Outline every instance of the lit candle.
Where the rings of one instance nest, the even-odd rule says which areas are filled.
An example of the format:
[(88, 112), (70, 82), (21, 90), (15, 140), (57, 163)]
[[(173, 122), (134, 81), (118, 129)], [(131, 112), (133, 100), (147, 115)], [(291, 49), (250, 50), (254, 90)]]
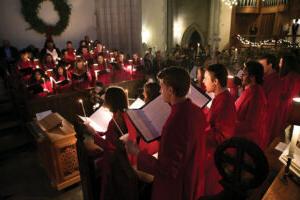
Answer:
[(235, 47), (234, 58), (237, 59), (238, 55), (238, 49), (236, 48)]
[(197, 43), (197, 52), (196, 50), (197, 55), (199, 55), (200, 49), (200, 43)]
[(84, 116), (87, 121), (87, 118), (85, 110), (83, 103), (83, 101), (84, 100), (80, 99), (78, 101), (81, 105)]
[(294, 125), (293, 130), (292, 136), (290, 144), (289, 149), (288, 157), (293, 158), (294, 153), (296, 148), (297, 143), (300, 133), (300, 126), (296, 125)]
[(38, 64), (36, 67), (36, 69), (39, 69), (40, 68)]
[(43, 82), (44, 88), (46, 88), (45, 79), (46, 78), (42, 78)]
[(99, 70), (95, 70), (95, 79), (98, 80), (98, 74)]
[(53, 77), (51, 75), (50, 78), (51, 87), (53, 90)]
[(128, 89), (125, 89), (125, 93), (128, 99)]

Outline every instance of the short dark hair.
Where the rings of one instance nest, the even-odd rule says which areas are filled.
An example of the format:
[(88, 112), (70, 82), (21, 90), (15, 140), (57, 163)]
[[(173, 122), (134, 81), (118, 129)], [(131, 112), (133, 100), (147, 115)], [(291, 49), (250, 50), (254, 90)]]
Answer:
[(272, 64), (272, 68), (277, 70), (278, 68), (277, 63), (278, 65), (278, 62), (276, 56), (272, 54), (266, 53), (267, 54), (263, 54), (259, 57), (259, 61), (260, 60), (266, 59), (267, 63), (268, 64)]
[(228, 73), (224, 65), (220, 64), (212, 64), (214, 65), (210, 65), (205, 69), (209, 72), (213, 74), (214, 78), (218, 79), (221, 86), (222, 87), (226, 87), (227, 85), (227, 79)]
[(148, 97), (148, 100), (151, 101), (160, 95), (160, 85), (156, 82), (147, 82), (144, 86), (144, 90)]
[(157, 77), (159, 79), (163, 80), (164, 84), (173, 88), (174, 94), (174, 95), (178, 97), (182, 97), (186, 96), (189, 90), (190, 86), (190, 77), (188, 73), (185, 69), (178, 67), (168, 67), (170, 68), (166, 68), (160, 71)]
[(282, 65), (280, 69), (280, 76), (283, 77), (287, 75), (288, 73), (293, 72), (297, 72), (297, 67), (298, 65), (297, 60), (294, 54), (292, 53), (284, 53), (279, 57), (283, 59), (283, 61)]
[(108, 107), (110, 111), (114, 113), (119, 111), (122, 112), (126, 109), (128, 108), (128, 102), (127, 97), (123, 89), (119, 87), (110, 87), (106, 90), (105, 97), (105, 103)]
[(252, 76), (256, 78), (255, 79), (256, 83), (262, 85), (263, 83), (263, 79), (264, 73), (263, 66), (259, 63), (256, 61), (250, 61), (246, 63), (246, 65), (245, 69), (248, 73), (248, 76)]

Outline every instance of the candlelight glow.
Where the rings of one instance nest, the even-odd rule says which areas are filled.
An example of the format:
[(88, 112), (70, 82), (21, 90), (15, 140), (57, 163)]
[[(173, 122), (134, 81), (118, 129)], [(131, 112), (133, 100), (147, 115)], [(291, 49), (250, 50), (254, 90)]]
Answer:
[(300, 97), (296, 97), (292, 99), (294, 100), (292, 101), (299, 103), (300, 103)]
[(142, 42), (145, 43), (149, 43), (149, 42), (151, 38), (151, 33), (148, 27), (144, 25), (142, 27)]
[(83, 100), (81, 99), (78, 100), (79, 103), (83, 103)]

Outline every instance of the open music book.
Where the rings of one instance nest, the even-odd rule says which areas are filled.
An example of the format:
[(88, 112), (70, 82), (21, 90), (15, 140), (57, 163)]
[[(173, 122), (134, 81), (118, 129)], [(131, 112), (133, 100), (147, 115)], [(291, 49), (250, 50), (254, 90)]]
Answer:
[[(299, 178), (300, 176), (300, 150), (297, 146), (295, 149), (294, 155), (293, 153), (293, 158), (291, 162), (290, 170), (295, 173)], [(280, 161), (286, 165), (288, 158), (290, 143), (283, 152), (279, 158)]]
[[(128, 115), (135, 127), (142, 136), (146, 142), (150, 142), (157, 139), (161, 136), (162, 129), (171, 111), (171, 107), (166, 103), (164, 101), (161, 95), (140, 109), (133, 110), (131, 109), (127, 110)], [(191, 101), (201, 108), (207, 105), (207, 104), (211, 99), (209, 96), (196, 89), (195, 87), (191, 85), (190, 93), (186, 96), (191, 99)]]
[(139, 109), (145, 105), (145, 103), (142, 99), (138, 98), (129, 106), (129, 109)]
[(113, 115), (107, 108), (101, 107), (98, 110), (93, 113), (90, 117), (86, 117), (80, 116), (78, 116), (96, 131), (99, 132), (106, 132), (110, 121), (111, 121)]

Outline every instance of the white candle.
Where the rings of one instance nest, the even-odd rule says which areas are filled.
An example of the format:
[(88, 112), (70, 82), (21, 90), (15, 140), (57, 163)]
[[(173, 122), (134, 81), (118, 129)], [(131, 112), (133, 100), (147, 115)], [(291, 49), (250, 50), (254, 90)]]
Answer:
[(95, 70), (95, 79), (98, 80), (98, 74), (99, 70)]
[(84, 116), (87, 121), (87, 118), (85, 110), (83, 103), (83, 101), (84, 100), (80, 99), (78, 101), (81, 105)]
[(235, 47), (234, 58), (237, 59), (238, 55), (238, 49), (236, 48)]
[(53, 77), (51, 75), (50, 78), (51, 87), (53, 90)]
[(295, 151), (297, 143), (300, 133), (300, 126), (296, 125), (294, 125), (293, 130), (293, 132), (289, 148), (288, 158), (289, 157), (293, 158), (293, 155)]

